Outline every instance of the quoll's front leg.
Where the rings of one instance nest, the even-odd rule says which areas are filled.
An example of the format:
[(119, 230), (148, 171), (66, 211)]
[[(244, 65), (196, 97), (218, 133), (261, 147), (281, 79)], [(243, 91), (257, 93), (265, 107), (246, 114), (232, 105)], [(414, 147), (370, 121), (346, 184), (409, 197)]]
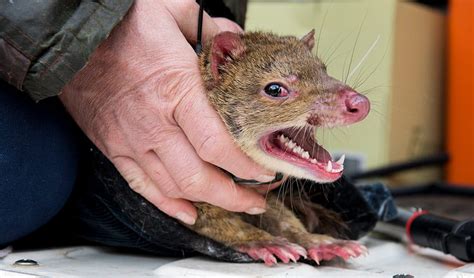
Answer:
[(309, 257), (318, 264), (322, 261), (328, 261), (338, 257), (346, 260), (350, 258), (354, 258), (366, 253), (367, 249), (356, 241), (337, 239), (327, 235), (316, 234), (312, 234), (308, 232), (298, 218), (273, 195), (270, 195), (267, 201), (268, 205), (266, 213), (260, 218), (253, 216), (245, 217), (245, 220), (258, 226), (275, 236), (286, 238), (288, 241), (293, 242), (305, 248)]
[(202, 235), (233, 248), (238, 251), (247, 254), (255, 260), (262, 260), (268, 265), (276, 264), (278, 258), (285, 263), (292, 261), (296, 262), (302, 257), (307, 257), (306, 250), (301, 246), (294, 244), (283, 238), (275, 236), (246, 222), (241, 218), (241, 214), (227, 211), (211, 205), (203, 203), (195, 203), (198, 210), (198, 218), (195, 224), (187, 227)]

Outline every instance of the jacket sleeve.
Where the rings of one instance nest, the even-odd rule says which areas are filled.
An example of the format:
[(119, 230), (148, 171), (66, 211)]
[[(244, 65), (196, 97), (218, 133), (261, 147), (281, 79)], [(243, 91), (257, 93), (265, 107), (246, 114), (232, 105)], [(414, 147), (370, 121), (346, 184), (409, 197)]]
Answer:
[(62, 88), (86, 63), (89, 57), (98, 45), (106, 38), (113, 28), (125, 15), (132, 4), (133, 0), (43, 0), (39, 1), (23, 0), (0, 0), (0, 78), (6, 81), (18, 89), (27, 93), (36, 101), (59, 94)]

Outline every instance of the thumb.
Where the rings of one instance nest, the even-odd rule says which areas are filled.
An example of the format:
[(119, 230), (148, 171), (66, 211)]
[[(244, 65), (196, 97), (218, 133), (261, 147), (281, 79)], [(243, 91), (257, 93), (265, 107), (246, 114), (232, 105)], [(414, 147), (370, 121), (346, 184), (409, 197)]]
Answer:
[[(195, 44), (197, 40), (198, 17), (199, 13), (199, 5), (194, 1), (181, 1), (177, 3), (173, 3), (168, 9), (175, 20), (180, 30), (188, 41), (193, 44)], [(202, 41), (204, 42), (209, 40), (220, 32), (228, 31), (236, 33), (243, 33), (242, 28), (234, 22), (225, 18), (215, 17), (217, 18), (212, 18), (205, 12), (203, 13), (202, 30)]]
[(235, 33), (243, 33), (244, 31), (238, 24), (226, 18), (219, 17), (216, 17), (212, 18), (214, 22), (218, 27), (219, 28), (219, 32), (223, 32), (227, 31)]

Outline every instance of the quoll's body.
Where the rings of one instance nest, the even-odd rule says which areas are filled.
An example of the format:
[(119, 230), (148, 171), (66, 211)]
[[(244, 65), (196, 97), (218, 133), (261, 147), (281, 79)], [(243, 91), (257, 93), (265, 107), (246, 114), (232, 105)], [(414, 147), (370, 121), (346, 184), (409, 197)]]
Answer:
[[(200, 67), (209, 100), (220, 115), (236, 142), (247, 155), (267, 168), (289, 175), (322, 183), (333, 182), (342, 176), (344, 158), (334, 162), (330, 155), (315, 139), (316, 129), (350, 124), (362, 120), (369, 112), (369, 101), (346, 85), (328, 75), (324, 64), (311, 53), (314, 43), (314, 30), (301, 39), (277, 36), (269, 33), (248, 33), (240, 35), (227, 32), (217, 35), (204, 49), (200, 57)], [(290, 210), (277, 200), (276, 196), (269, 195), (267, 211), (262, 215), (254, 216), (226, 211), (208, 204), (198, 203), (198, 219), (195, 225), (188, 227), (198, 233), (249, 255), (256, 260), (261, 260), (270, 265), (276, 263), (278, 258), (285, 263), (307, 257), (317, 262), (338, 257), (345, 259), (358, 256), (365, 252), (365, 248), (356, 242), (338, 239), (323, 234), (311, 234)]]

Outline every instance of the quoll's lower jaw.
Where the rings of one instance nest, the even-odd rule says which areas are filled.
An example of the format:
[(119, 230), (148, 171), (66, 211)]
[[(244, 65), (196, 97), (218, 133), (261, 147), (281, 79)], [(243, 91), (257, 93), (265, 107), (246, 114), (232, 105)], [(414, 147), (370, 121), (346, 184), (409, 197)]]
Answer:
[(344, 168), (343, 165), (345, 157), (344, 154), (338, 161), (333, 161), (329, 153), (312, 138), (313, 130), (293, 129), (288, 129), (275, 132), (261, 138), (260, 145), (264, 152), (271, 156), (289, 163), (297, 167), (302, 168), (317, 180), (324, 182), (330, 182), (336, 180), (341, 177)]

